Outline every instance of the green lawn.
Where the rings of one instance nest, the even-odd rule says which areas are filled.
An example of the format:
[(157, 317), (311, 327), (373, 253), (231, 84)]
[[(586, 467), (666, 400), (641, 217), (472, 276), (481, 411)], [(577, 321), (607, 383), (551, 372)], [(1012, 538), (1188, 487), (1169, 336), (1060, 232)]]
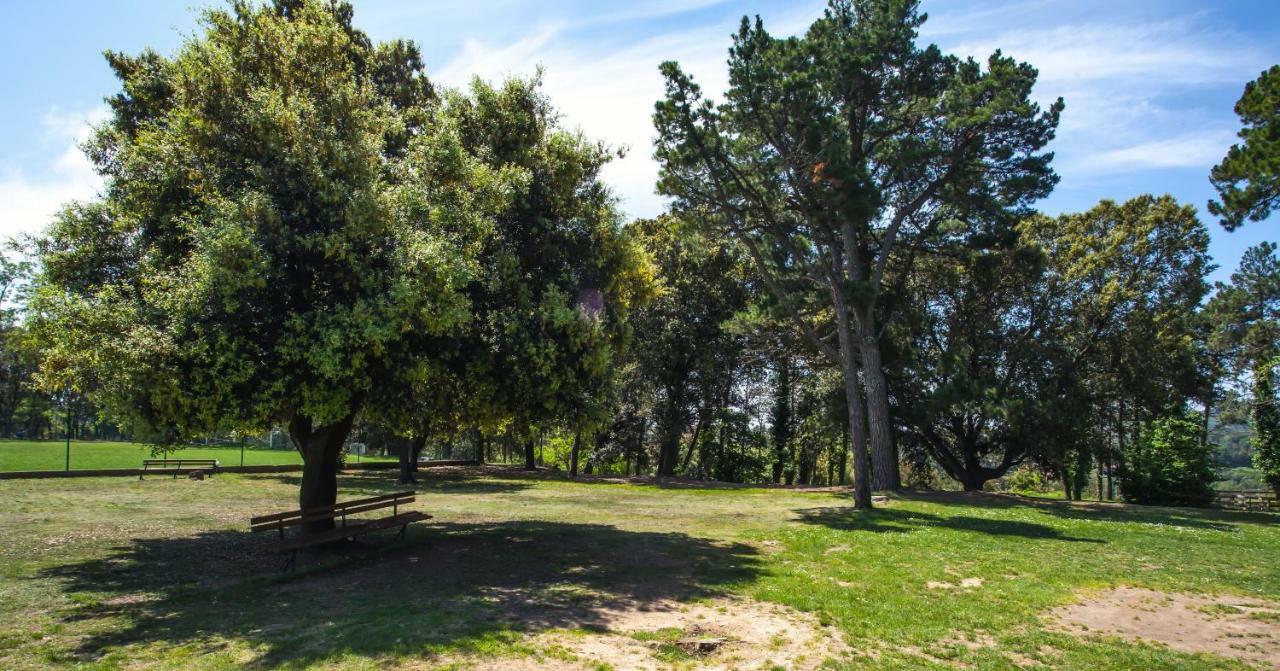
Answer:
[[(389, 534), (301, 560), (301, 571), (280, 575), (278, 558), (261, 552), (264, 539), (245, 533), (250, 515), (286, 509), (296, 501), (296, 474), (227, 475), (203, 481), (108, 478), (0, 481), (0, 668), (259, 669), (643, 669), (607, 659), (611, 645), (650, 651), (655, 668), (694, 669), (712, 663), (675, 646), (685, 630), (664, 621), (697, 612), (707, 625), (738, 621), (758, 603), (806, 618), (843, 644), (813, 647), (805, 664), (830, 669), (1250, 669), (1241, 662), (1093, 635), (1071, 635), (1046, 626), (1053, 609), (1079, 598), (1084, 590), (1118, 585), (1269, 601), (1280, 599), (1280, 517), (1256, 514), (1090, 505), (953, 494), (902, 494), (871, 513), (855, 513), (842, 493), (567, 481), (492, 468), (424, 470), (416, 507), (436, 516), (396, 543)], [(394, 490), (390, 473), (362, 472), (342, 477), (342, 498)], [(733, 656), (713, 658), (724, 668), (771, 668), (770, 664)], [(954, 583), (981, 580), (975, 589), (938, 589), (929, 583)], [(620, 612), (643, 623), (616, 636)], [(772, 645), (784, 651), (793, 632), (782, 631)]]
[[(139, 468), (143, 459), (152, 457), (150, 446), (139, 443), (100, 441), (71, 441), (71, 470), (86, 470), (116, 468)], [(0, 471), (51, 470), (63, 470), (66, 464), (66, 444), (59, 441), (0, 440)], [(235, 446), (188, 446), (173, 452), (171, 456), (200, 459), (218, 459), (223, 466), (236, 466), (241, 464), (241, 450)], [(245, 449), (244, 454), (244, 465), (277, 465), (302, 463), (296, 450)], [(361, 460), (388, 460), (384, 457), (362, 457)]]

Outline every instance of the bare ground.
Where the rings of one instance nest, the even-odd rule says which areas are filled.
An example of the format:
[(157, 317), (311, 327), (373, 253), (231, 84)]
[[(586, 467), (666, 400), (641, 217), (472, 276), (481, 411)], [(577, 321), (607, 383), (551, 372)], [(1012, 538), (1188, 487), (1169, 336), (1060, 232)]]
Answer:
[(1280, 603), (1261, 601), (1244, 597), (1218, 597), (1165, 592), (1129, 587), (1120, 587), (1092, 595), (1077, 603), (1058, 609), (1054, 614), (1055, 626), (1080, 636), (1103, 635), (1160, 644), (1179, 651), (1194, 653), (1207, 653), (1280, 669)]
[(815, 617), (785, 607), (741, 598), (726, 597), (695, 603), (664, 601), (645, 608), (612, 608), (597, 613), (596, 621), (604, 624), (603, 629), (589, 630), (580, 629), (544, 632), (529, 637), (524, 644), (546, 653), (519, 658), (461, 658), (429, 660), (430, 665), (443, 664), (482, 671), (539, 671), (555, 669), (611, 669), (617, 671), (654, 671), (674, 666), (710, 671), (784, 668), (799, 671), (816, 669), (827, 659), (849, 650), (835, 630), (821, 626)]

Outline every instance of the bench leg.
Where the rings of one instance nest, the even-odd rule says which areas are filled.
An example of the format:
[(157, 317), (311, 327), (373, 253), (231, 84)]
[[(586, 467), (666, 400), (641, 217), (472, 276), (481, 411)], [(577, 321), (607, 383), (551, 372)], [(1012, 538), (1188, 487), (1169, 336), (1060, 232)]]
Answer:
[(407, 523), (402, 525), (402, 526), (395, 540), (402, 540), (405, 538), (407, 527)]
[(296, 551), (291, 552), (289, 557), (286, 561), (283, 568), (283, 572), (290, 572), (296, 570), (296, 561), (298, 552)]

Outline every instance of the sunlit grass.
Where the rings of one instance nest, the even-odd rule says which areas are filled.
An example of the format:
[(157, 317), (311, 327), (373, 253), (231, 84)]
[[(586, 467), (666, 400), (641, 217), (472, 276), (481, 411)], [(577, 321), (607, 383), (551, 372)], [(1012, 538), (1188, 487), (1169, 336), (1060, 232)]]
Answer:
[[(590, 636), (597, 608), (730, 596), (749, 597), (807, 611), (842, 634), (852, 650), (831, 656), (835, 669), (1017, 668), (1018, 659), (1066, 669), (1201, 669), (1246, 668), (1227, 660), (1095, 637), (1079, 638), (1046, 629), (1043, 617), (1084, 589), (1123, 584), (1162, 590), (1236, 594), (1262, 600), (1280, 599), (1280, 527), (1275, 516), (1158, 508), (1090, 507), (957, 495), (905, 495), (870, 513), (853, 512), (844, 493), (751, 489), (675, 488), (600, 482), (578, 483), (509, 471), (444, 470), (423, 472), (416, 506), (436, 516), (432, 524), (413, 527), (403, 544), (381, 535), (356, 548), (305, 558), (299, 572), (288, 576), (246, 531), (249, 516), (289, 508), (296, 502), (296, 475), (222, 476), (202, 482), (113, 478), (0, 482), (0, 669), (74, 668), (467, 668), (467, 657), (576, 661), (563, 650), (530, 642), (538, 632), (582, 629)], [(391, 473), (362, 473), (342, 478), (343, 498), (394, 490)], [(653, 640), (656, 664), (697, 668), (666, 640)]]

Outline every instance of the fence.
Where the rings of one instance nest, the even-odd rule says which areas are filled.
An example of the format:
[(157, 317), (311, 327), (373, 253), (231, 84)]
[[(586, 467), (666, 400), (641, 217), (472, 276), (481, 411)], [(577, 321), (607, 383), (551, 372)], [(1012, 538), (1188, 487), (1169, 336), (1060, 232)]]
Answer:
[(1271, 491), (1224, 491), (1214, 492), (1214, 505), (1221, 508), (1233, 510), (1252, 511), (1273, 511), (1280, 512), (1280, 504), (1275, 493)]

